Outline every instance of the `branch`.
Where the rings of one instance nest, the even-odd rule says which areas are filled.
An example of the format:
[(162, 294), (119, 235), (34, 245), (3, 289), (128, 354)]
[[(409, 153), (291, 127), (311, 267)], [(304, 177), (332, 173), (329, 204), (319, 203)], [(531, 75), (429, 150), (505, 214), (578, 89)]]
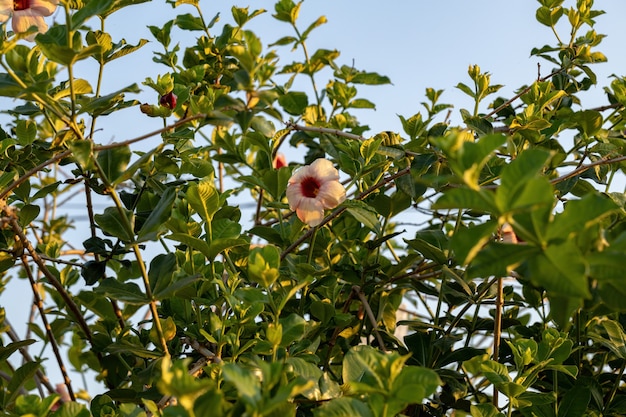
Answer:
[[(521, 97), (521, 96), (525, 94), (532, 88), (532, 84), (525, 88), (513, 97), (498, 107), (488, 114), (482, 117), (484, 119), (490, 118), (492, 116), (502, 110), (508, 106), (514, 101)], [(562, 68), (538, 80), (540, 82), (546, 81), (548, 79), (566, 70), (565, 68)]]
[(616, 163), (626, 161), (626, 156), (623, 155), (618, 157), (610, 159), (602, 159), (595, 162), (589, 164), (583, 165), (570, 172), (559, 177), (551, 180), (552, 185), (576, 176), (582, 173), (591, 168), (598, 166)]
[[(111, 149), (128, 145), (151, 137), (179, 126), (190, 121), (207, 117), (203, 114), (198, 114), (180, 120), (172, 124), (138, 137), (122, 142), (106, 145), (94, 146), (93, 150), (96, 151)], [(59, 153), (46, 161), (45, 161), (28, 171), (0, 192), (0, 200), (5, 198), (11, 191), (23, 183), (29, 178), (40, 171), (47, 166), (59, 161), (64, 158), (68, 157), (73, 153), (69, 149)]]
[(69, 394), (72, 401), (76, 401), (76, 398), (62, 357), (59, 350), (58, 344), (46, 316), (43, 302), (39, 294), (39, 290), (29, 265), (28, 264), (28, 259), (26, 255), (22, 254), (21, 259), (27, 276), (33, 291), (34, 301), (37, 308), (45, 329), (48, 340), (50, 342), (53, 352)]
[[(36, 376), (39, 380), (47, 389), (50, 394), (55, 393), (56, 391), (49, 381), (46, 375), (38, 368), (36, 372)], [(4, 320), (4, 324), (9, 328), (6, 332), (9, 337), (14, 343), (22, 340), (17, 334), (13, 328), (13, 326), (9, 323), (9, 319), (5, 317)], [(23, 357), (27, 362), (36, 362), (30, 355), (28, 351), (25, 347), (20, 347), (18, 349)]]
[[(285, 122), (287, 128), (292, 130), (313, 132), (318, 133), (328, 134), (332, 135), (360, 141), (364, 141), (369, 139), (362, 136), (341, 131), (341, 130), (329, 128), (310, 126), (304, 126), (300, 125), (290, 122)], [(419, 154), (415, 152), (405, 150), (401, 150), (405, 155), (410, 156), (418, 156)], [(392, 149), (388, 147), (381, 146), (381, 149)], [(399, 149), (392, 148), (398, 153)]]
[(373, 312), (365, 295), (359, 286), (355, 285), (352, 288), (353, 292), (357, 295), (361, 302), (372, 325), (373, 332), (375, 333), (376, 338), (381, 350), (387, 352), (384, 342), (380, 333), (378, 330), (378, 326), (376, 318), (373, 313)]
[[(1, 208), (9, 215), (1, 219), (2, 221), (10, 224), (13, 230), (21, 242), (22, 246), (27, 249), (40, 271), (45, 276), (48, 281), (57, 291), (66, 304), (68, 308), (74, 316), (79, 326), (83, 331), (87, 339), (92, 344), (92, 337), (91, 332), (80, 310), (63, 286), (49, 270), (23, 231), (11, 209), (5, 206)], [(1, 199), (0, 204), (5, 204)]]

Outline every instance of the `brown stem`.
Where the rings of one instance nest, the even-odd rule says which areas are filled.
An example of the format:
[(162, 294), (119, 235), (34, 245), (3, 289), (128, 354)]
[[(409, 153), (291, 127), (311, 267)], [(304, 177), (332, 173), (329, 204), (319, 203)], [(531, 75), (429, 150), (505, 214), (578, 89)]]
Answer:
[[(45, 161), (28, 171), (0, 192), (0, 200), (5, 198), (11, 191), (23, 183), (33, 175), (37, 173), (47, 166), (59, 161), (71, 155), (71, 150), (66, 150)], [(182, 119), (171, 125), (165, 126), (164, 128), (156, 130), (144, 135), (125, 141), (117, 143), (113, 143), (108, 145), (94, 146), (94, 151), (98, 151), (125, 146), (151, 137), (176, 127), (187, 122), (206, 117), (204, 114), (199, 114)]]
[(21, 259), (33, 292), (34, 300), (45, 329), (48, 340), (50, 343), (55, 357), (72, 401), (77, 401), (71, 384), (71, 381), (68, 374), (55, 337), (47, 318), (42, 300), (39, 294), (39, 290), (29, 265), (28, 264), (28, 259), (26, 255), (22, 254)]
[(375, 317), (367, 299), (364, 293), (359, 286), (355, 285), (352, 288), (353, 292), (357, 295), (361, 302), (369, 319), (372, 326), (373, 331), (376, 337), (378, 343), (381, 350), (387, 352), (384, 342), (380, 333), (378, 330), (378, 326), (376, 317)]
[[(290, 122), (286, 122), (287, 129), (302, 131), (306, 131), (310, 132), (328, 134), (355, 140), (364, 141), (368, 139), (359, 135), (353, 134), (336, 129), (320, 127), (312, 126), (304, 126), (300, 125)], [(414, 156), (418, 156), (419, 154), (415, 152), (403, 150), (405, 155)]]
[[(47, 377), (41, 370), (42, 369), (37, 369), (36, 376), (39, 380), (41, 384), (45, 386), (49, 393), (55, 393), (56, 391), (49, 381)], [(13, 328), (13, 326), (9, 323), (8, 318), (4, 318), (4, 324), (9, 328), (6, 332), (9, 337), (14, 343), (22, 340), (17, 334)], [(19, 350), (24, 359), (28, 362), (34, 362), (34, 359), (30, 355), (28, 351), (25, 347), (21, 347), (17, 350)]]
[[(74, 316), (76, 321), (90, 343), (92, 342), (92, 337), (91, 332), (80, 310), (63, 286), (49, 270), (25, 234), (14, 215), (10, 215), (2, 219), (2, 221), (8, 222), (18, 237), (23, 247), (27, 249), (33, 260), (37, 265), (41, 273), (45, 276), (48, 281), (57, 291), (66, 304), (68, 308)], [(7, 209), (5, 206), (5, 212)]]
[[(525, 88), (513, 97), (498, 107), (488, 114), (483, 116), (483, 120), (489, 118), (495, 114), (502, 110), (508, 106), (514, 101), (521, 97), (521, 96), (525, 94), (532, 88), (532, 84)], [(539, 82), (544, 81), (566, 70), (565, 68), (562, 68), (538, 80)]]
[[(495, 306), (494, 331), (493, 350), (493, 360), (497, 362), (499, 361), (499, 355), (500, 341), (502, 329), (502, 312), (504, 304), (503, 301), (503, 281), (501, 277), (498, 277), (497, 282), (497, 290)], [(498, 408), (498, 393), (497, 389), (494, 384), (493, 395), (493, 403), (496, 408)]]

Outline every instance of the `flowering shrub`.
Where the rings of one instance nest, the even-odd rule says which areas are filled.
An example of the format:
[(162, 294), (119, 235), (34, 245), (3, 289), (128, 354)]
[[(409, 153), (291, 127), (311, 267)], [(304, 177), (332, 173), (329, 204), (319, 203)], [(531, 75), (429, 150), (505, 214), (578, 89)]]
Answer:
[[(375, 107), (357, 89), (391, 82), (386, 76), (342, 64), (337, 51), (321, 49), (308, 53), (307, 40), (326, 22), (324, 17), (304, 26), (298, 18), (303, 2), (277, 0), (272, 13), (233, 6), (234, 26), (205, 19), (198, 0), (168, 1), (172, 6), (191, 5), (195, 13), (180, 13), (163, 25), (150, 27), (162, 74), (111, 92), (101, 86), (110, 64), (146, 46), (144, 38), (134, 46), (105, 31), (104, 21), (114, 13), (130, 13), (141, 0), (61, 0), (64, 15), (48, 29), (43, 18), (54, 11), (57, 1), (33, 0), (0, 3), (3, 39), (0, 45), (0, 95), (19, 100), (0, 132), (1, 291), (27, 279), (35, 307), (23, 337), (8, 309), (0, 308), (0, 408), (6, 415), (62, 416), (397, 416), (605, 416), (626, 414), (626, 395), (622, 386), (626, 365), (623, 269), (626, 246), (625, 197), (617, 184), (625, 165), (626, 78), (616, 75), (605, 88), (609, 103), (599, 108), (586, 108), (580, 95), (597, 83), (592, 64), (603, 61), (592, 0), (540, 0), (535, 18), (557, 35), (555, 43), (531, 51), (551, 66), (550, 73), (521, 87), (515, 97), (498, 97), (499, 88), (476, 64), (468, 67), (469, 82), (456, 85), (475, 102), (473, 110), (460, 109), (461, 125), (451, 126), (440, 90), (426, 89), (423, 111), (401, 118), (403, 132), (369, 132), (350, 111)], [(287, 65), (245, 25), (253, 18), (285, 23), (285, 36), (272, 44), (304, 50), (304, 59)], [(162, 118), (163, 129), (112, 143), (101, 130), (116, 112), (130, 112), (138, 122)], [(83, 203), (88, 237), (76, 244), (76, 221), (63, 212), (63, 200)], [(88, 60), (98, 64), (96, 85), (77, 75), (77, 63)], [(77, 373), (100, 384), (95, 393), (78, 389)], [(196, 35), (191, 44), (172, 43), (174, 28)], [(155, 102), (138, 103), (138, 83), (155, 92)], [(422, 225), (407, 231), (400, 223), (418, 217)], [(296, 87), (295, 79), (312, 81), (310, 88)], [(243, 201), (255, 201), (252, 213), (241, 208)], [(51, 374), (60, 374), (64, 385), (55, 387)], [(572, 38), (563, 43), (563, 26)], [(11, 16), (13, 33), (5, 27)]]

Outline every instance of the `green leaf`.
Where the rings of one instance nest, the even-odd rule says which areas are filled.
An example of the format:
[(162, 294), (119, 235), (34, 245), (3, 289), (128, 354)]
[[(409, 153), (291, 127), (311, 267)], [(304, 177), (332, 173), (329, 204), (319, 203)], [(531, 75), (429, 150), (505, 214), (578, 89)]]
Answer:
[(373, 231), (378, 231), (380, 227), (380, 223), (376, 211), (370, 206), (363, 202), (356, 200), (346, 200), (341, 206), (346, 207), (347, 211), (358, 221), (368, 228)]
[(265, 288), (269, 288), (279, 277), (280, 257), (280, 252), (278, 248), (272, 245), (265, 245), (265, 246), (253, 248), (248, 257), (248, 278), (253, 281), (261, 285)]
[(106, 261), (99, 261), (92, 260), (85, 262), (81, 268), (81, 275), (85, 281), (86, 285), (90, 286), (93, 285), (105, 277), (106, 267)]
[(308, 322), (301, 316), (297, 314), (293, 313), (288, 316), (280, 319), (280, 323), (283, 329), (282, 336), (280, 343), (281, 347), (288, 347), (294, 342), (301, 340), (305, 336)]
[(352, 417), (356, 416), (363, 417), (374, 417), (372, 410), (363, 402), (355, 398), (345, 397), (339, 397), (323, 403), (322, 406), (315, 410), (314, 417)]
[(178, 192), (177, 188), (169, 186), (162, 195), (156, 207), (151, 212), (149, 216), (143, 224), (137, 235), (137, 242), (141, 242), (149, 240), (157, 240), (159, 233), (163, 230), (165, 222), (172, 216), (172, 208)]
[(19, 220), (22, 225), (28, 225), (37, 218), (40, 212), (41, 208), (39, 205), (27, 204), (20, 209), (19, 214)]
[(62, 403), (59, 409), (54, 412), (55, 417), (89, 417), (92, 415), (87, 408), (86, 405), (75, 402), (70, 401)]
[(465, 188), (453, 188), (445, 191), (443, 195), (432, 205), (432, 209), (469, 209), (485, 213), (499, 214), (499, 211), (496, 205), (494, 193), (484, 189), (477, 190)]
[(116, 180), (125, 173), (127, 167), (131, 157), (131, 152), (129, 146), (121, 146), (119, 147), (112, 148), (99, 151), (96, 159), (101, 169), (104, 176), (103, 180), (109, 183), (115, 183)]
[(201, 218), (207, 222), (211, 221), (214, 215), (219, 209), (221, 205), (219, 193), (211, 180), (202, 180), (200, 183), (191, 183), (186, 192), (187, 201), (195, 211), (199, 214)]
[(174, 22), (180, 29), (192, 31), (202, 31), (205, 29), (201, 18), (192, 15), (188, 13), (187, 14), (183, 14), (176, 16)]
[(115, 279), (111, 278), (106, 278), (101, 281), (100, 282), (99, 286), (94, 288), (94, 292), (102, 294), (114, 300), (117, 300), (128, 304), (143, 305), (148, 304), (149, 300), (137, 284), (132, 282), (122, 283)]
[(565, 205), (563, 212), (558, 214), (549, 228), (546, 237), (548, 239), (569, 239), (571, 234), (580, 232), (603, 219), (618, 210), (618, 206), (609, 198), (598, 193), (586, 194), (582, 199), (569, 201)]
[(302, 115), (304, 111), (308, 105), (308, 96), (302, 92), (297, 92), (291, 91), (283, 95), (279, 96), (278, 101), (279, 103), (287, 113), (291, 115), (298, 116)]
[(572, 297), (576, 297), (589, 298), (590, 296), (586, 275), (586, 265), (583, 257), (573, 241), (569, 240), (562, 243), (549, 246), (539, 254), (533, 257), (528, 260), (529, 268), (529, 278), (533, 284), (544, 288), (556, 295)]
[(492, 404), (472, 404), (470, 407), (470, 413), (472, 417), (505, 417), (505, 415), (499, 412), (497, 408)]
[[(460, 227), (453, 235), (449, 244), (455, 255), (457, 262), (462, 265), (466, 265), (472, 261), (479, 252), (489, 241), (493, 239), (493, 235), (497, 228), (497, 222), (493, 221), (484, 222), (486, 223), (468, 227)], [(437, 263), (445, 265), (445, 261)]]
[(32, 120), (18, 120), (15, 128), (15, 132), (19, 144), (24, 146), (32, 144), (35, 141), (37, 133), (37, 124)]
[(509, 276), (512, 270), (513, 270), (524, 261), (540, 256), (540, 251), (537, 247), (530, 245), (516, 245), (491, 242), (479, 251), (471, 262), (467, 270), (467, 275), (472, 278), (493, 276), (504, 277)]
[(153, 293), (155, 299), (160, 301), (168, 299), (175, 295), (177, 291), (181, 290), (201, 280), (203, 276), (197, 275), (193, 276), (189, 276), (175, 280), (174, 282), (163, 288), (159, 290), (160, 286), (157, 287), (157, 291)]
[(82, 8), (72, 15), (71, 22), (73, 28), (77, 28), (81, 25), (88, 19), (94, 16), (101, 15), (109, 9), (113, 3), (113, 0), (89, 0)]
[(536, 17), (537, 21), (546, 26), (551, 27), (555, 26), (558, 21), (562, 17), (564, 10), (562, 7), (551, 8), (542, 6), (537, 9), (536, 13)]
[(255, 408), (260, 402), (262, 398), (260, 382), (253, 372), (242, 368), (242, 366), (236, 363), (226, 363), (221, 368), (224, 381), (230, 383), (236, 388), (238, 396), (247, 404)]
[(491, 383), (495, 385), (503, 383), (511, 382), (511, 378), (505, 365), (495, 361), (491, 360), (487, 360), (481, 363), (481, 370), (484, 375)]
[(622, 326), (620, 323), (610, 319), (605, 319), (600, 320), (600, 325), (606, 333), (608, 337), (608, 339), (594, 333), (590, 334), (592, 339), (600, 343), (609, 349), (618, 357), (622, 359), (626, 359), (626, 335)]
[(172, 233), (174, 234), (167, 235), (166, 238), (180, 242), (191, 248), (199, 251), (208, 259), (212, 259), (212, 253), (207, 242), (201, 239), (182, 233)]
[(13, 353), (19, 349), (30, 345), (36, 341), (33, 339), (26, 339), (7, 344), (6, 346), (0, 346), (0, 361), (6, 361)]
[(367, 386), (373, 392), (375, 391), (386, 392), (389, 388), (387, 377), (379, 370), (384, 366), (382, 360), (380, 351), (370, 346), (365, 345), (362, 345), (351, 348), (344, 357), (342, 377), (345, 384), (362, 383), (357, 386)]
[(376, 107), (374, 103), (366, 99), (362, 99), (358, 98), (351, 101), (350, 102), (348, 107), (352, 108), (367, 109), (375, 109)]
[(229, 249), (239, 246), (245, 246), (250, 244), (249, 240), (242, 238), (218, 238), (212, 240), (209, 246), (209, 253), (210, 257), (207, 258), (211, 261), (214, 260), (219, 254)]
[(583, 383), (578, 382), (574, 387), (567, 390), (559, 405), (557, 417), (581, 417), (586, 415), (587, 408), (591, 398), (591, 391), (590, 387), (583, 385)]
[(578, 128), (585, 137), (591, 137), (599, 133), (602, 127), (604, 120), (601, 113), (597, 111), (593, 110), (584, 110), (575, 113), (571, 116), (572, 120), (577, 126)]
[[(125, 242), (131, 242), (134, 236), (132, 230), (128, 229), (127, 225), (132, 225), (133, 213), (123, 208), (109, 207), (105, 209), (103, 214), (95, 214), (94, 219), (96, 223), (107, 235), (116, 237)], [(121, 214), (127, 218), (126, 222), (122, 221)]]
[(27, 362), (14, 371), (6, 388), (5, 395), (3, 399), (3, 403), (5, 407), (13, 402), (20, 394), (20, 390), (28, 383), (30, 383), (40, 368), (40, 364), (36, 362)]
[(74, 140), (69, 143), (69, 147), (74, 157), (83, 170), (87, 170), (92, 167), (93, 161), (93, 141), (89, 140)]
[(379, 75), (378, 73), (372, 72), (359, 72), (350, 79), (350, 82), (357, 84), (374, 85), (391, 84), (391, 80), (386, 76)]
[(132, 164), (121, 173), (112, 183), (112, 185), (116, 186), (132, 178), (138, 170), (147, 165), (151, 160), (154, 155), (159, 153), (163, 148), (165, 144), (161, 144), (153, 149), (145, 153)]
[(519, 196), (525, 189), (527, 182), (540, 174), (550, 155), (547, 151), (539, 149), (530, 149), (523, 152), (508, 165), (503, 168), (501, 175), (501, 183), (496, 192), (496, 201), (500, 210), (506, 212), (522, 206), (522, 203), (517, 201)]
[(441, 384), (441, 380), (434, 370), (422, 367), (412, 366), (405, 366), (398, 376), (393, 382), (391, 393), (394, 399), (399, 400), (407, 404), (417, 404), (422, 402), (426, 398), (433, 394)]

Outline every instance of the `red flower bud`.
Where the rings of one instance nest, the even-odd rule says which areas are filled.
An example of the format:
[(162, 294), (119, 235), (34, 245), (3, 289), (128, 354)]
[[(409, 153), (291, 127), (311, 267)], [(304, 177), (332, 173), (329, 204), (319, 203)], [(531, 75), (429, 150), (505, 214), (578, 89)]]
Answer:
[(170, 92), (160, 97), (159, 104), (170, 109), (174, 109), (176, 107), (177, 101), (177, 97), (171, 90)]

